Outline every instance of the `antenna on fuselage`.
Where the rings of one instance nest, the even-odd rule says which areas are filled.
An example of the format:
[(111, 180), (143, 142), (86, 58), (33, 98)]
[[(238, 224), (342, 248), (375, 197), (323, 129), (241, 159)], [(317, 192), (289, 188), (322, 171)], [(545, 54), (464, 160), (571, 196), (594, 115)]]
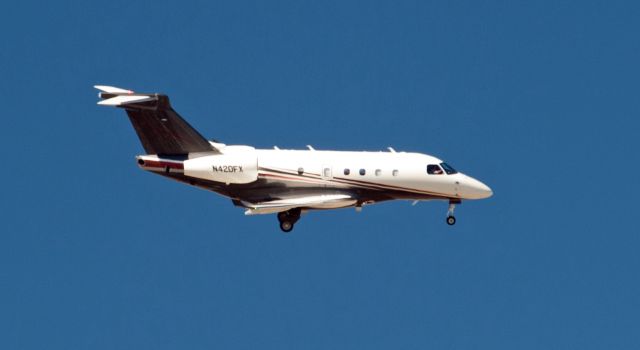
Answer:
[(391, 147), (386, 148), (392, 153), (396, 153), (395, 149)]
[(307, 148), (311, 151), (315, 151), (315, 149), (310, 145), (306, 145)]

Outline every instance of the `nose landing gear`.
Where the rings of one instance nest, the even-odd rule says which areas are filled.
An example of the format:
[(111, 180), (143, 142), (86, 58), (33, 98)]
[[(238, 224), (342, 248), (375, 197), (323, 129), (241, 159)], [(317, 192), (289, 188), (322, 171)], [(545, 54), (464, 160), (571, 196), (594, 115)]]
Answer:
[(295, 208), (287, 211), (278, 213), (277, 216), (280, 224), (280, 228), (283, 232), (287, 233), (293, 230), (295, 223), (300, 219), (301, 213), (301, 208)]
[(459, 200), (450, 200), (449, 203), (449, 208), (448, 208), (446, 221), (448, 225), (452, 226), (456, 223), (456, 219), (454, 216), (455, 205), (461, 203), (461, 201)]

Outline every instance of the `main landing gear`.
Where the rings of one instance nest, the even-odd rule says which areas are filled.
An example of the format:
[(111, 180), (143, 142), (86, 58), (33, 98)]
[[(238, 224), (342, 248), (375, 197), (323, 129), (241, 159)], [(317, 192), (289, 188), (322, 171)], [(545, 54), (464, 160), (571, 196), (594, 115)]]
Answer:
[(283, 232), (287, 233), (291, 231), (294, 227), (295, 223), (300, 219), (301, 213), (301, 208), (295, 208), (284, 212), (281, 212), (277, 214), (280, 224), (280, 228)]
[(449, 204), (449, 208), (448, 208), (446, 221), (449, 226), (453, 225), (456, 223), (456, 219), (454, 216), (455, 205), (461, 203), (461, 201), (460, 200), (454, 201), (455, 200), (450, 200)]

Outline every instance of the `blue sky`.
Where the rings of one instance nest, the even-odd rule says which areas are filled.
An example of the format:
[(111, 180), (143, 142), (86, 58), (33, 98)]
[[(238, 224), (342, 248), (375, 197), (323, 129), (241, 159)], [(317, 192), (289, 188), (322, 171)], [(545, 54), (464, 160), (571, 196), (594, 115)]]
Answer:
[[(256, 349), (425, 348), (556, 349), (640, 348), (639, 236), (636, 221), (639, 112), (640, 6), (633, 1), (439, 2), (271, 1), (191, 2), (64, 1), (51, 4), (25, 1), (6, 4), (0, 14), (0, 92), (3, 104), (0, 138), (5, 155), (0, 228), (0, 349)], [(137, 170), (133, 157), (143, 151), (123, 111), (96, 106), (95, 84), (109, 84), (139, 91), (168, 93), (177, 111), (206, 136), (228, 143), (264, 147), (368, 150), (397, 149), (432, 154), (490, 185), (496, 194), (489, 200), (465, 203), (456, 210), (458, 222), (453, 228), (445, 224), (446, 203), (387, 203), (363, 209), (312, 213), (302, 218), (292, 235), (282, 235), (273, 216), (246, 217), (226, 199)]]

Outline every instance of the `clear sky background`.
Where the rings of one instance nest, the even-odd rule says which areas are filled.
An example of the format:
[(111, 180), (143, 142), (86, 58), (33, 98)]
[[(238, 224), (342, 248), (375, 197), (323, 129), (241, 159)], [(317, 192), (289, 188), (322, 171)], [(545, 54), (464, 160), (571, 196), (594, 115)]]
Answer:
[[(0, 140), (4, 156), (0, 202), (0, 349), (555, 349), (640, 349), (640, 241), (637, 220), (640, 53), (640, 5), (634, 1), (386, 1), (335, 1), (234, 1), (224, 2), (112, 1), (10, 2), (0, 12), (0, 98), (2, 102)], [(230, 144), (248, 144), (260, 147), (372, 150), (395, 149), (433, 154), (492, 187), (495, 195), (489, 200), (463, 203), (456, 211), (458, 222), (453, 228), (445, 224), (446, 202), (388, 203), (367, 207), (360, 214), (351, 209), (312, 213), (302, 218), (291, 235), (281, 234), (274, 216), (247, 217), (227, 199), (138, 170), (133, 157), (143, 151), (123, 111), (98, 106), (94, 84), (113, 85), (145, 92), (167, 92), (177, 111), (206, 136)]]

